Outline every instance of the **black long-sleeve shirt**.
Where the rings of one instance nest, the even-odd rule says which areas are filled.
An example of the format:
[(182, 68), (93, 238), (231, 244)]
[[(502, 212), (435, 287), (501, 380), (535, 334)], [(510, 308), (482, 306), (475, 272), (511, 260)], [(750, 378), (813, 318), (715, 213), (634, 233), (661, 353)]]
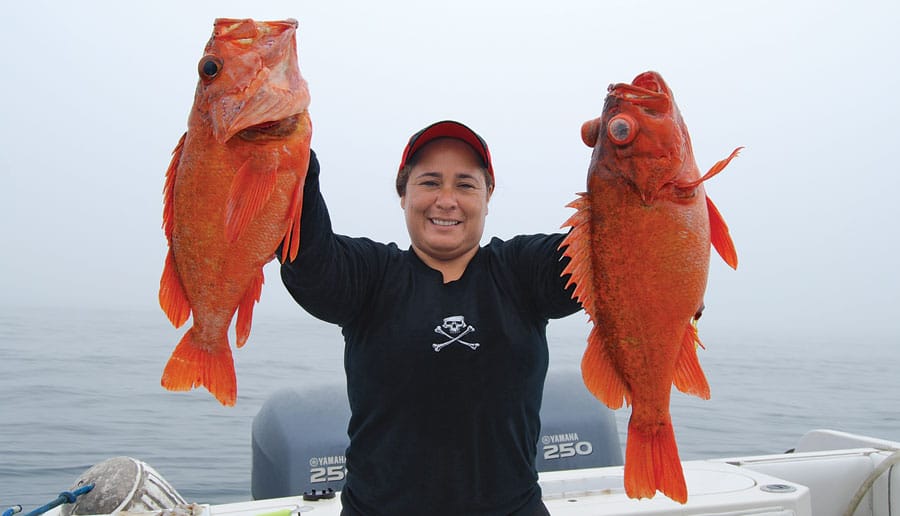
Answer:
[(519, 236), (505, 242), (496, 238), (478, 250), (460, 279), (444, 284), (441, 273), (425, 265), (413, 251), (364, 239), (333, 234), (328, 212), (318, 186), (318, 163), (313, 153), (304, 192), (300, 253), (295, 261), (282, 265), (282, 280), (295, 300), (315, 317), (341, 326), (345, 341), (344, 361), (351, 412), (346, 482), (342, 494), (342, 505), (349, 514), (507, 515), (528, 511), (541, 502), (534, 457), (540, 432), (539, 412), (548, 360), (546, 329), (548, 319), (566, 316), (580, 310), (560, 275), (564, 265), (558, 248), (563, 234)]

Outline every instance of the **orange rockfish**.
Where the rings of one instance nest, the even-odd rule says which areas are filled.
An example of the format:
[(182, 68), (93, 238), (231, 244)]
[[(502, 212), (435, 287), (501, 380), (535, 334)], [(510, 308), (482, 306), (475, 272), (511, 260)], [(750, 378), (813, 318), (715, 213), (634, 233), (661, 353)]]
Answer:
[(169, 248), (160, 282), (159, 303), (172, 323), (178, 328), (193, 314), (193, 324), (178, 343), (164, 370), (160, 384), (168, 390), (187, 390), (204, 385), (223, 405), (235, 405), (237, 391), (235, 371), (227, 334), (236, 310), (236, 344), (240, 348), (249, 336), (253, 308), (260, 296), (263, 283), (263, 266), (275, 257), (276, 249), (283, 243), (283, 258), (293, 260), (298, 253), (302, 194), (310, 153), (311, 125), (307, 110), (310, 100), (307, 85), (299, 70), (295, 37), (297, 20), (258, 22), (247, 19), (218, 19), (198, 66), (199, 80), (187, 130), (175, 149), (165, 180), (163, 224)]
[(571, 260), (564, 272), (571, 274), (570, 283), (576, 283), (575, 293), (593, 324), (582, 363), (582, 375), (589, 390), (612, 409), (632, 405), (627, 437), (624, 484), (629, 498), (653, 497), (658, 490), (677, 502), (686, 503), (687, 492), (669, 412), (671, 386), (708, 400), (709, 388), (695, 350), (700, 343), (694, 324), (702, 309), (707, 279), (711, 243), (730, 266), (736, 268), (738, 259), (726, 225), (701, 184), (720, 171), (738, 154), (739, 148), (701, 177), (694, 158), (688, 132), (668, 86), (656, 72), (646, 72), (636, 77), (632, 83), (610, 85), (601, 117), (582, 125), (582, 140), (593, 149), (586, 192), (570, 205), (578, 211), (563, 225), (573, 227), (562, 244)]

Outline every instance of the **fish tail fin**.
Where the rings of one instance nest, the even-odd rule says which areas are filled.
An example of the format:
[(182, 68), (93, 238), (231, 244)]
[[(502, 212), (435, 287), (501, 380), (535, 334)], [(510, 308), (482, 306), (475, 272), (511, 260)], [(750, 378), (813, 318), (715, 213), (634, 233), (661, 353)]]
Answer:
[(711, 242), (716, 251), (731, 268), (736, 269), (738, 264), (738, 259), (736, 249), (730, 235), (728, 227), (719, 211), (712, 201), (707, 195), (706, 202), (709, 215), (710, 229), (710, 236)]
[(158, 295), (159, 303), (164, 312), (172, 324), (177, 328), (182, 326), (190, 316), (191, 310), (190, 304), (185, 293), (184, 288), (178, 275), (173, 252), (170, 247), (166, 256), (163, 273), (160, 280), (160, 286)]
[(671, 420), (667, 419), (664, 424), (644, 426), (636, 423), (633, 415), (628, 426), (624, 480), (626, 493), (631, 498), (653, 498), (657, 490), (671, 499), (682, 504), (686, 503), (688, 495)]
[(238, 314), (236, 324), (236, 346), (239, 348), (245, 344), (249, 336), (251, 328), (253, 309), (255, 304), (259, 301), (264, 280), (264, 275), (261, 268), (252, 279), (242, 298), (238, 308)]
[(591, 331), (588, 338), (588, 346), (582, 358), (581, 367), (583, 381), (590, 392), (611, 409), (617, 409), (623, 407), (623, 401), (627, 404), (631, 404), (631, 391), (622, 376), (616, 369), (611, 359), (606, 352), (596, 326)]
[(225, 236), (228, 242), (232, 243), (237, 240), (270, 198), (276, 186), (278, 161), (277, 154), (272, 155), (267, 154), (251, 157), (239, 168), (232, 181), (226, 206), (225, 223)]
[(689, 323), (682, 341), (682, 345), (676, 361), (673, 382), (676, 388), (682, 392), (705, 399), (710, 399), (710, 387), (697, 357), (697, 347), (702, 345), (700, 341), (694, 324)]
[(235, 404), (237, 390), (233, 359), (226, 335), (221, 336), (224, 342), (209, 348), (198, 345), (195, 341), (195, 334), (193, 326), (185, 334), (177, 345), (165, 367), (161, 380), (161, 386), (170, 391), (187, 391), (199, 386), (204, 386), (222, 405), (231, 406)]

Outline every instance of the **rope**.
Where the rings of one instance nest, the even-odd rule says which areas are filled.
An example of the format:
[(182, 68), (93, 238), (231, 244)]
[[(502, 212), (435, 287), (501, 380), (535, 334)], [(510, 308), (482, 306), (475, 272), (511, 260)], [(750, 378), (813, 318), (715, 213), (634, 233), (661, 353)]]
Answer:
[(844, 516), (852, 516), (865, 496), (871, 489), (875, 482), (883, 473), (894, 465), (900, 462), (900, 450), (897, 450), (880, 463), (860, 486), (852, 499), (850, 504), (844, 514)]
[[(57, 506), (68, 503), (73, 503), (76, 501), (77, 497), (92, 490), (95, 484), (89, 484), (72, 491), (64, 491), (53, 501), (30, 512), (26, 516), (38, 516), (52, 509)], [(3, 513), (3, 516), (11, 516), (15, 512), (9, 512), (14, 508), (12, 508)], [(20, 511), (22, 506), (18, 506)]]
[(3, 512), (2, 516), (11, 516), (22, 511), (22, 506), (20, 505), (16, 505), (9, 508)]

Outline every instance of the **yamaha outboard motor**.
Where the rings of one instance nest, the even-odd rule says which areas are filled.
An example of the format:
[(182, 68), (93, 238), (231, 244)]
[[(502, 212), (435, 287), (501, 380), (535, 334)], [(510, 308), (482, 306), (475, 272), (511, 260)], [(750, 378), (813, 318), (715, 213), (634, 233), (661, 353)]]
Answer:
[[(254, 500), (306, 494), (310, 499), (331, 495), (343, 486), (345, 472), (344, 455), (348, 442), (346, 430), (350, 415), (345, 383), (336, 384), (302, 392), (294, 389), (282, 389), (269, 398), (254, 419), (252, 427), (252, 458), (251, 491)], [(541, 413), (542, 428), (536, 462), (539, 472), (600, 467), (623, 464), (622, 452), (613, 412), (590, 394), (584, 386), (579, 371), (550, 371), (547, 375)]]

